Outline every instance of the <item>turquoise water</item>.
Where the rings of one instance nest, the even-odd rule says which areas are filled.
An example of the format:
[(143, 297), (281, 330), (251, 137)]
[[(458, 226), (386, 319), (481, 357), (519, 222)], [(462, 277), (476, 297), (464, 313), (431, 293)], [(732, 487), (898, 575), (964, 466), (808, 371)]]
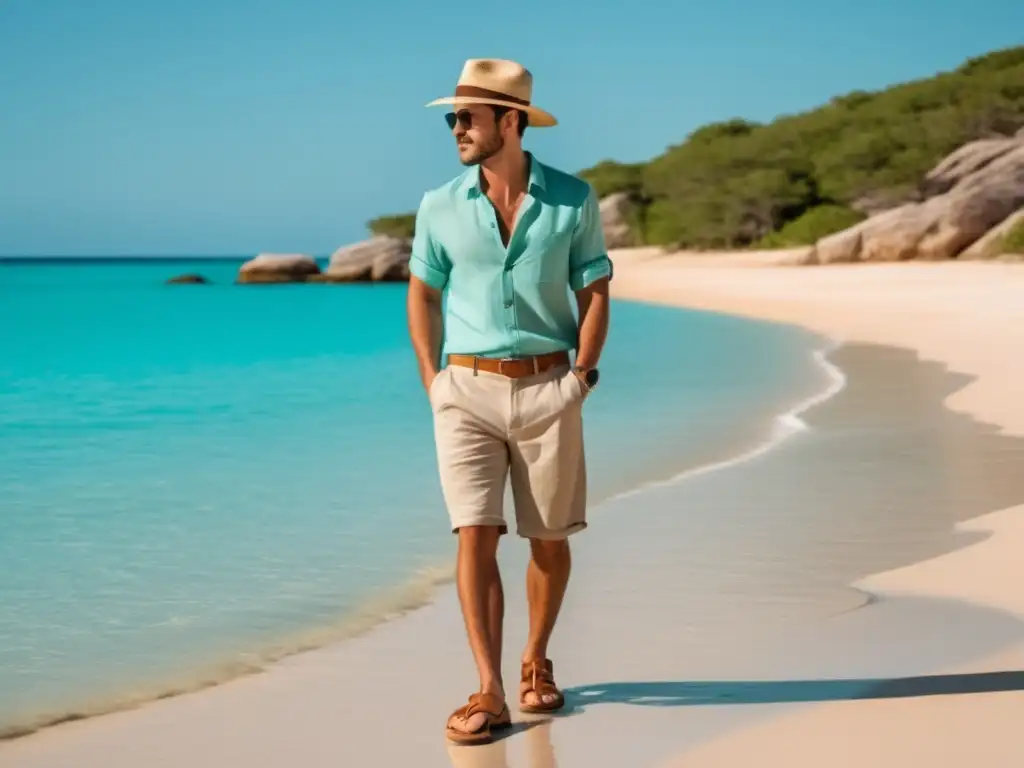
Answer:
[[(387, 592), (430, 580), (423, 570), (447, 565), (455, 552), (436, 480), (429, 405), (420, 387), (407, 338), (403, 286), (232, 286), (238, 262), (158, 262), (150, 263), (0, 264), (0, 676), (0, 730), (176, 684), (333, 630)], [(590, 480), (594, 501), (738, 451), (765, 434), (771, 416), (823, 384), (811, 354), (821, 340), (790, 329), (722, 316), (616, 302), (599, 388), (585, 405)], [(207, 286), (164, 286), (168, 275), (198, 270), (216, 282)]]

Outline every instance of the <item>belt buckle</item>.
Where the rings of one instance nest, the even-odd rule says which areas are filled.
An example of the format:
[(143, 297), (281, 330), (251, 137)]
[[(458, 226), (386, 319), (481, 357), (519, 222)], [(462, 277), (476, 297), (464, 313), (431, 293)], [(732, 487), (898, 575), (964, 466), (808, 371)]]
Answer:
[(508, 376), (503, 369), (505, 363), (515, 363), (519, 361), (515, 358), (500, 358), (498, 361), (498, 374)]

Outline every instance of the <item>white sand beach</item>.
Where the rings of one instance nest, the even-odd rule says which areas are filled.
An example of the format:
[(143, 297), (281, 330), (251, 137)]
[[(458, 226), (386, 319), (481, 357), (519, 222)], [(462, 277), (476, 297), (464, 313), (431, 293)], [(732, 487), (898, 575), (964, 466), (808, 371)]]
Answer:
[[(947, 406), (1000, 426), (1007, 433), (1024, 435), (1024, 265), (985, 263), (913, 263), (810, 268), (785, 266), (791, 254), (739, 254), (721, 259), (710, 254), (661, 256), (654, 251), (636, 251), (617, 258), (617, 295), (799, 324), (846, 341), (864, 341), (907, 347), (976, 379), (947, 400)], [(784, 715), (686, 752), (665, 764), (675, 766), (764, 764), (776, 760), (788, 766), (1021, 765), (1024, 761), (1024, 744), (1018, 729), (1024, 718), (1024, 693), (1018, 690), (825, 703), (809, 711)], [(1023, 618), (1024, 505), (983, 516), (960, 527), (992, 534), (989, 539), (945, 556), (866, 578), (858, 585), (877, 595), (934, 597), (987, 606)], [(1024, 643), (940, 672), (948, 674), (1014, 671), (1024, 670)]]
[[(865, 578), (855, 585), (877, 601), (801, 628), (798, 633), (724, 638), (720, 643), (685, 645), (689, 619), (671, 606), (680, 584), (670, 565), (678, 557), (664, 536), (661, 549), (634, 550), (628, 540), (630, 500), (612, 501), (595, 511), (594, 523), (577, 545), (573, 583), (551, 651), (559, 684), (568, 689), (573, 710), (554, 719), (517, 715), (512, 735), (487, 747), (449, 747), (442, 736), (445, 719), (473, 690), (474, 674), (453, 589), (446, 589), (428, 606), (341, 644), (291, 657), (260, 674), (102, 717), (66, 724), (0, 745), (2, 768), (138, 768), (389, 766), (503, 768), (780, 765), (795, 766), (1017, 766), (1024, 763), (1024, 740), (1017, 734), (1024, 715), (1024, 506), (997, 511), (963, 524), (964, 530), (992, 534), (938, 557)], [(785, 255), (668, 255), (642, 250), (616, 253), (616, 297), (719, 311), (804, 326), (838, 339), (902, 347), (974, 379), (947, 399), (948, 408), (998, 426), (1007, 435), (1024, 436), (1024, 266), (991, 263), (867, 265), (806, 268), (778, 265)], [(514, 690), (517, 657), (526, 633), (522, 580), (523, 548), (512, 541), (506, 549), (506, 686)], [(668, 487), (659, 493), (663, 504), (675, 491)], [(646, 533), (648, 546), (660, 539), (656, 531)]]

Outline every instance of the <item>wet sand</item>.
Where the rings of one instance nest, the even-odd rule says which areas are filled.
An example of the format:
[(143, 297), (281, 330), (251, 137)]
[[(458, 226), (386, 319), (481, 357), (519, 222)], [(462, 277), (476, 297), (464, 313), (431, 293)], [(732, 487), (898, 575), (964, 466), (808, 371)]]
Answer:
[[(592, 527), (576, 538), (573, 582), (551, 651), (570, 708), (555, 719), (516, 715), (517, 727), (496, 745), (469, 748), (445, 745), (443, 720), (474, 688), (474, 675), (453, 590), (444, 590), (436, 603), (347, 642), (287, 659), (261, 674), (121, 713), (62, 726), (0, 745), (0, 766), (312, 766), (365, 765), (541, 767), (760, 764), (782, 757), (795, 764), (908, 765), (932, 749), (937, 765), (983, 738), (993, 765), (1020, 764), (1008, 718), (1024, 716), (1024, 602), (1019, 591), (1023, 512), (977, 517), (1024, 502), (1024, 409), (997, 393), (1024, 393), (1021, 311), (1007, 302), (1024, 294), (1024, 272), (918, 271), (931, 287), (921, 288), (907, 271), (870, 271), (849, 277), (861, 290), (850, 292), (839, 271), (698, 266), (683, 262), (632, 263), (627, 254), (616, 262), (618, 296), (719, 309), (800, 323), (844, 341), (829, 357), (848, 378), (844, 390), (799, 415), (806, 426), (770, 450), (736, 463), (604, 502), (592, 511)], [(525, 633), (522, 543), (509, 538), (502, 551), (506, 590), (506, 674), (512, 675)]]

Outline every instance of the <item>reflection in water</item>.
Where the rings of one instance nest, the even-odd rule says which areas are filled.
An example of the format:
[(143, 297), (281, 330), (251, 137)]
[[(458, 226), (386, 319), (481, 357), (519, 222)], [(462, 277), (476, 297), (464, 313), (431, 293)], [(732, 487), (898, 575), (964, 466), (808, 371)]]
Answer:
[(516, 768), (558, 768), (551, 736), (551, 719), (539, 720), (523, 721), (515, 724), (490, 744), (473, 746), (448, 743), (448, 751), (453, 768), (513, 768), (508, 761), (507, 749), (508, 739), (518, 734), (522, 734), (519, 740), (524, 752), (524, 762), (516, 764)]

